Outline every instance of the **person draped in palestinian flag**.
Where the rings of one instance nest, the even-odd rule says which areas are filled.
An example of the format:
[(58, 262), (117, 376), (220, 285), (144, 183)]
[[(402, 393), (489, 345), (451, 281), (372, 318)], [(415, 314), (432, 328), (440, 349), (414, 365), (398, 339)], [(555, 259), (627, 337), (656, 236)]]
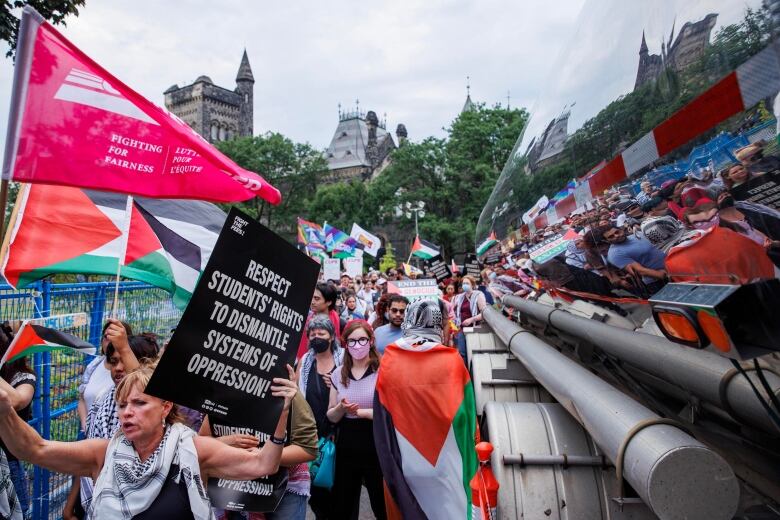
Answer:
[(374, 400), (374, 434), (376, 447), (386, 485), (386, 501), (389, 519), (444, 519), (449, 520), (470, 518), (472, 508), (469, 484), (478, 467), (475, 445), (476, 431), (476, 408), (471, 380), (457, 350), (442, 345), (443, 315), (439, 302), (431, 300), (418, 300), (407, 307), (402, 338), (386, 347), (378, 375)]

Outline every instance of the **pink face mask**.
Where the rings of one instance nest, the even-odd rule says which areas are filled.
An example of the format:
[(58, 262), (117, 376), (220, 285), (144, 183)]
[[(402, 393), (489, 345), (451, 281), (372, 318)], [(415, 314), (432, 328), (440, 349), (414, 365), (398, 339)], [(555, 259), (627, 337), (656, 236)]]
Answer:
[(363, 359), (369, 354), (370, 348), (370, 343), (366, 343), (366, 345), (361, 345), (356, 343), (355, 346), (348, 346), (348, 350), (350, 354), (353, 358), (358, 360)]

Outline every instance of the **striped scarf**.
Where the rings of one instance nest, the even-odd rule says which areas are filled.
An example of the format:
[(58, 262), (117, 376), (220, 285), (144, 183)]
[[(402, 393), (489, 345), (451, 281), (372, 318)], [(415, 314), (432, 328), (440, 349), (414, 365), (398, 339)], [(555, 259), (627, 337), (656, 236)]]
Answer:
[(11, 478), (10, 471), (5, 452), (0, 449), (0, 519), (5, 520), (21, 520), (23, 517), (14, 486)]
[(196, 520), (215, 520), (201, 477), (198, 456), (193, 440), (195, 433), (185, 425), (179, 423), (167, 426), (161, 442), (153, 454), (146, 461), (141, 461), (131, 442), (127, 440), (121, 430), (109, 442), (103, 467), (95, 483), (94, 494), (88, 510), (89, 517), (94, 519), (97, 511), (104, 517), (129, 519), (148, 509), (158, 496), (168, 476), (172, 464), (179, 465), (179, 474), (174, 478), (177, 483), (184, 478), (193, 515)]

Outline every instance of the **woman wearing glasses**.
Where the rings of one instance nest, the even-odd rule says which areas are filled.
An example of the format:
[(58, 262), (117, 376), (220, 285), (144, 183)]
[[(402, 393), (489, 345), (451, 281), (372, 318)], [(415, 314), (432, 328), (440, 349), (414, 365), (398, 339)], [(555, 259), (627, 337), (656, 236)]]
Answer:
[(336, 470), (333, 492), (334, 518), (356, 518), (358, 514), (361, 485), (365, 482), (374, 516), (378, 519), (386, 519), (381, 470), (375, 447), (373, 433), (373, 401), (380, 360), (375, 346), (373, 328), (365, 320), (352, 320), (344, 329), (342, 339), (346, 348), (343, 363), (333, 372), (329, 407), (327, 414), (329, 420), (337, 424), (338, 432), (336, 444)]

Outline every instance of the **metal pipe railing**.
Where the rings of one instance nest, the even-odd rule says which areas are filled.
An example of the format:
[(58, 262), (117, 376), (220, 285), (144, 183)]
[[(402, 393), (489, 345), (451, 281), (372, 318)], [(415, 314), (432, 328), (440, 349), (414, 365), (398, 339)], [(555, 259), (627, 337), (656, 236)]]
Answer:
[(537, 380), (581, 423), (607, 457), (611, 460), (648, 506), (661, 518), (691, 518), (728, 519), (736, 512), (739, 498), (739, 485), (729, 465), (718, 455), (678, 427), (661, 418), (538, 338), (509, 320), (492, 307), (483, 310), (483, 317), (494, 332)]
[[(734, 377), (735, 370), (729, 360), (711, 352), (693, 349), (672, 343), (665, 338), (610, 326), (600, 322), (579, 317), (563, 310), (513, 296), (505, 296), (501, 302), (536, 320), (590, 343), (625, 362), (684, 389), (701, 399), (726, 411), (738, 421), (761, 429), (767, 432), (777, 434), (778, 430), (746, 380), (740, 375)], [(767, 371), (766, 378), (775, 395), (780, 396), (780, 377)], [(751, 372), (754, 383), (760, 387), (757, 377)]]

